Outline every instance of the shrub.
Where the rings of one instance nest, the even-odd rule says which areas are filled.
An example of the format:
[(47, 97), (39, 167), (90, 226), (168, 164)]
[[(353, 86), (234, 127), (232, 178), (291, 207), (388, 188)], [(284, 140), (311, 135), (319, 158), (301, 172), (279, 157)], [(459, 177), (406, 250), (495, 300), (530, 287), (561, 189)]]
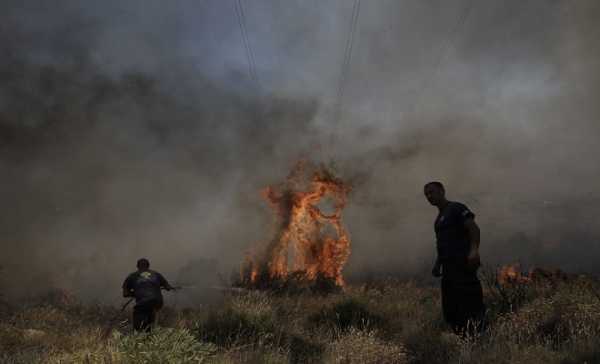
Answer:
[(289, 362), (286, 351), (276, 350), (264, 348), (259, 348), (237, 347), (239, 348), (234, 348), (216, 356), (209, 361), (212, 364), (288, 364)]
[(425, 327), (405, 334), (404, 341), (408, 352), (413, 358), (411, 362), (417, 364), (434, 364), (438, 363), (443, 364), (454, 362), (459, 355), (463, 344), (459, 337), (451, 333), (440, 332), (439, 329), (432, 327)]
[(33, 348), (38, 346), (38, 340), (31, 335), (27, 335), (28, 333), (24, 331), (14, 327), (15, 326), (0, 323), (0, 352), (5, 353), (12, 353), (17, 352), (24, 349)]
[(403, 347), (401, 346), (383, 342), (376, 337), (375, 332), (371, 331), (362, 331), (352, 328), (337, 338), (329, 348), (327, 358), (327, 362), (336, 363), (345, 363), (350, 364), (354, 363), (361, 364), (375, 363), (379, 364), (394, 363), (408, 363), (409, 359)]
[(375, 328), (385, 326), (384, 321), (381, 316), (370, 312), (367, 308), (366, 305), (354, 298), (346, 298), (328, 307), (325, 307), (315, 314), (309, 316), (309, 323), (328, 327), (334, 329), (346, 330), (352, 327), (359, 329)]
[(538, 295), (537, 288), (531, 284), (523, 282), (513, 282), (505, 284), (499, 284), (498, 271), (488, 268), (482, 270), (480, 274), (483, 286), (487, 297), (486, 304), (488, 311), (488, 319), (494, 319), (497, 315), (510, 312), (516, 312), (520, 307), (534, 299)]
[(600, 333), (600, 302), (585, 292), (577, 291), (564, 287), (549, 298), (541, 297), (522, 307), (519, 312), (500, 316), (494, 328), (494, 335), (499, 339), (525, 344), (550, 344), (553, 348), (558, 349), (565, 345), (570, 345), (580, 341), (584, 341), (598, 337)]
[(38, 351), (32, 350), (25, 351), (16, 353), (12, 353), (0, 352), (0, 363), (9, 364), (33, 364), (44, 363), (43, 354)]
[(595, 338), (576, 343), (572, 349), (567, 358), (562, 361), (561, 364), (567, 364), (590, 363), (600, 363), (600, 339)]
[(197, 363), (205, 361), (207, 358), (215, 354), (217, 350), (215, 346), (209, 343), (205, 343), (199, 342), (192, 336), (188, 330), (182, 329), (156, 328), (151, 334), (143, 333), (136, 333), (131, 335), (125, 336), (116, 333), (113, 339), (116, 344), (116, 351), (121, 359), (128, 363), (135, 364), (139, 363), (150, 364), (162, 364)]
[(309, 363), (320, 362), (324, 351), (323, 345), (318, 343), (313, 342), (299, 335), (291, 335), (286, 339), (289, 350), (289, 361), (292, 363)]
[(196, 335), (199, 339), (227, 347), (237, 344), (242, 344), (255, 343), (259, 342), (268, 344), (274, 341), (276, 337), (276, 325), (272, 313), (257, 313), (242, 312), (230, 307), (224, 309), (209, 313), (208, 317), (203, 321), (198, 322), (196, 326)]
[(77, 320), (67, 314), (64, 310), (49, 306), (38, 306), (22, 310), (16, 315), (16, 319), (25, 327), (44, 330), (59, 327), (69, 327), (79, 323)]

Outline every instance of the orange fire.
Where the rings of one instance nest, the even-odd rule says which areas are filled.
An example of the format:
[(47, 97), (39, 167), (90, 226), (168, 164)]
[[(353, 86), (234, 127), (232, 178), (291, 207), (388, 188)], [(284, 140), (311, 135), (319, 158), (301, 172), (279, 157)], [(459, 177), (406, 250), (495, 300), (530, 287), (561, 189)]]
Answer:
[(563, 282), (574, 279), (578, 276), (571, 274), (569, 274), (557, 268), (553, 268), (531, 267), (527, 273), (523, 275), (520, 264), (513, 264), (500, 267), (497, 272), (497, 282), (503, 286), (508, 286), (518, 284), (555, 284), (562, 281)]
[(498, 271), (497, 278), (499, 285), (519, 284), (526, 283), (530, 282), (530, 278), (522, 274), (520, 264), (511, 264), (513, 265), (508, 265), (501, 267)]
[(337, 286), (344, 286), (342, 270), (350, 255), (350, 239), (342, 223), (342, 212), (351, 188), (324, 166), (315, 166), (305, 161), (300, 161), (294, 168), (284, 183), (278, 186), (269, 186), (262, 191), (262, 195), (276, 212), (277, 222), (274, 238), (267, 244), (263, 252), (259, 255), (250, 256), (242, 272), (242, 280), (255, 285), (265, 280), (284, 280), (291, 275), (311, 281), (321, 277), (334, 281)]

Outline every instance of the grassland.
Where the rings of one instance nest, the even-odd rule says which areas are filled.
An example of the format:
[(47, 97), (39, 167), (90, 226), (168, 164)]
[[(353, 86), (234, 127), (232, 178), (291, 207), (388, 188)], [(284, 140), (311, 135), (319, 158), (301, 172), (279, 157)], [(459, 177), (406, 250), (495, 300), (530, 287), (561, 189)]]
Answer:
[[(0, 363), (328, 363), (600, 363), (600, 303), (596, 282), (583, 276), (566, 282), (548, 282), (541, 284), (517, 284), (506, 287), (496, 286), (488, 276), (485, 286), (485, 297), (488, 308), (488, 329), (478, 337), (460, 337), (451, 333), (442, 320), (438, 288), (409, 281), (382, 279), (363, 284), (350, 285), (343, 293), (324, 295), (306, 292), (286, 293), (249, 291), (226, 294), (218, 305), (193, 309), (175, 310), (167, 306), (161, 311), (159, 326), (151, 336), (130, 334), (126, 324), (118, 325), (129, 317), (127, 312), (120, 314), (117, 308), (72, 303), (40, 302), (15, 307), (5, 303), (0, 308)], [(115, 324), (107, 337), (103, 337), (109, 321)]]

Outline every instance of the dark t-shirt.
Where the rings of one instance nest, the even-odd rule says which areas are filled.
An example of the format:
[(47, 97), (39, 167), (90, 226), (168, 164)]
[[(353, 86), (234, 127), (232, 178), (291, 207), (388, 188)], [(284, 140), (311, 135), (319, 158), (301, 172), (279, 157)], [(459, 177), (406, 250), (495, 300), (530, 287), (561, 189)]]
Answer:
[(161, 287), (168, 287), (169, 285), (165, 278), (158, 272), (151, 270), (145, 271), (137, 271), (129, 275), (125, 280), (122, 287), (128, 291), (133, 290), (137, 306), (150, 305), (155, 305), (162, 306), (163, 300), (161, 291)]
[(474, 213), (469, 210), (465, 205), (457, 202), (449, 202), (439, 214), (435, 221), (434, 227), (436, 235), (438, 256), (442, 262), (446, 260), (454, 260), (466, 258), (469, 254), (470, 244), (468, 232), (464, 225), (465, 221), (475, 217)]

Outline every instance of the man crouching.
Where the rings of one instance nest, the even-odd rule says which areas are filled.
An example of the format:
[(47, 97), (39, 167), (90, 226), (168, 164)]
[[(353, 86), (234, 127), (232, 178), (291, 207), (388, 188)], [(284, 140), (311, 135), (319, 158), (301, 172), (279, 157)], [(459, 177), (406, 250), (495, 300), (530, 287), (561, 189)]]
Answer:
[(163, 297), (161, 291), (161, 287), (169, 291), (174, 289), (160, 273), (149, 269), (150, 265), (148, 259), (142, 258), (137, 261), (137, 271), (130, 274), (125, 280), (123, 284), (123, 297), (135, 297), (136, 303), (133, 313), (133, 327), (135, 331), (141, 331), (150, 332), (153, 324), (155, 320), (157, 311), (161, 309), (163, 305)]

